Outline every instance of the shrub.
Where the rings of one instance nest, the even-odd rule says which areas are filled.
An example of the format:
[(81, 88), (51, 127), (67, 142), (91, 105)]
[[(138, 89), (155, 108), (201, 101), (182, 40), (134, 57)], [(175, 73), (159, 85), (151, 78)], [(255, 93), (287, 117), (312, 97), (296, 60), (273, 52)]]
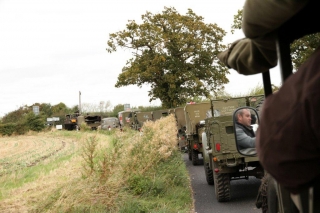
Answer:
[(4, 136), (5, 135), (10, 136), (15, 132), (16, 128), (17, 125), (13, 123), (9, 123), (5, 124), (0, 124), (0, 134)]
[(34, 131), (39, 132), (45, 128), (45, 124), (43, 118), (41, 116), (37, 116), (32, 112), (30, 113), (28, 113), (28, 114), (25, 121), (27, 126), (28, 126), (30, 130)]
[(18, 123), (17, 125), (16, 123), (15, 129), (15, 133), (18, 135), (23, 135), (29, 131), (28, 125), (25, 123)]

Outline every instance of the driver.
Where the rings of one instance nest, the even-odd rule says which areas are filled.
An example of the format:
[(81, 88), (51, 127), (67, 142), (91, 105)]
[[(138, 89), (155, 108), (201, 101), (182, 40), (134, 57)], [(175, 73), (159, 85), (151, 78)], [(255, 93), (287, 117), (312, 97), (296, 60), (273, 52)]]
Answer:
[(249, 109), (241, 109), (236, 112), (236, 131), (238, 148), (241, 150), (249, 148), (255, 148), (255, 134), (253, 130), (251, 125), (252, 121), (252, 117)]

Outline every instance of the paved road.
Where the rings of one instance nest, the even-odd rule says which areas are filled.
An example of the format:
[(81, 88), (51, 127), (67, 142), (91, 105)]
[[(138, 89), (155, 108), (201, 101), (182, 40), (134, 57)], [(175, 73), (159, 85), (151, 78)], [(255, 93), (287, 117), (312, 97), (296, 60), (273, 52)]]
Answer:
[(206, 181), (204, 169), (202, 165), (193, 166), (186, 153), (183, 156), (185, 162), (190, 175), (195, 205), (195, 212), (198, 213), (261, 213), (261, 210), (255, 207), (255, 201), (257, 194), (258, 189), (260, 185), (260, 180), (254, 177), (247, 180), (239, 180), (231, 181), (231, 200), (228, 202), (218, 202), (216, 199), (213, 185), (208, 185)]

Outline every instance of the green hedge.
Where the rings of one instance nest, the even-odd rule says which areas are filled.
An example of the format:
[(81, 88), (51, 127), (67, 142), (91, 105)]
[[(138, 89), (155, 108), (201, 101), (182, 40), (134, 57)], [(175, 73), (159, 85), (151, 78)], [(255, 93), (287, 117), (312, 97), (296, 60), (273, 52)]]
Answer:
[(6, 136), (10, 136), (13, 134), (22, 135), (28, 132), (29, 130), (39, 132), (45, 129), (46, 128), (44, 120), (41, 116), (36, 116), (32, 113), (29, 113), (23, 121), (18, 123), (12, 123), (0, 124), (0, 134), (3, 136), (8, 135)]
[(6, 136), (10, 136), (15, 132), (17, 125), (18, 124), (12, 123), (8, 123), (6, 124), (0, 124), (0, 134), (3, 136), (8, 135)]

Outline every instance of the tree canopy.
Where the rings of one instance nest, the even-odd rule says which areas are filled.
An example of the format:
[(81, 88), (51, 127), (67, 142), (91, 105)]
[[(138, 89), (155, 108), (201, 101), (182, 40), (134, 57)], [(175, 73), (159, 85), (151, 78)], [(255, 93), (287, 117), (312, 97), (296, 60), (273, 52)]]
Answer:
[(163, 107), (170, 108), (185, 103), (189, 97), (198, 96), (203, 96), (208, 97), (211, 91), (215, 92), (222, 88), (228, 81), (226, 74), (229, 74), (228, 69), (219, 62), (215, 56), (225, 48), (221, 43), (226, 32), (215, 24), (205, 24), (203, 17), (196, 15), (190, 8), (185, 15), (180, 15), (175, 8), (169, 8), (165, 7), (162, 14), (154, 14), (147, 12), (142, 17), (142, 23), (138, 24), (133, 20), (129, 20), (125, 30), (110, 34), (107, 50), (110, 53), (117, 51), (117, 48), (127, 48), (132, 50), (133, 58), (129, 59), (119, 75), (115, 86), (120, 87), (130, 85), (136, 85), (140, 87), (145, 84), (152, 86), (148, 94), (151, 101), (159, 98), (162, 102)]
[[(290, 46), (292, 63), (293, 64), (293, 68), (296, 70), (303, 64), (316, 49), (316, 48), (320, 46), (320, 33), (315, 33), (317, 34), (311, 34), (303, 37), (294, 41)], [(234, 19), (233, 23), (231, 27), (231, 31), (232, 33), (237, 29), (241, 29), (242, 19), (242, 10), (238, 10), (237, 14), (235, 16), (234, 14)]]

